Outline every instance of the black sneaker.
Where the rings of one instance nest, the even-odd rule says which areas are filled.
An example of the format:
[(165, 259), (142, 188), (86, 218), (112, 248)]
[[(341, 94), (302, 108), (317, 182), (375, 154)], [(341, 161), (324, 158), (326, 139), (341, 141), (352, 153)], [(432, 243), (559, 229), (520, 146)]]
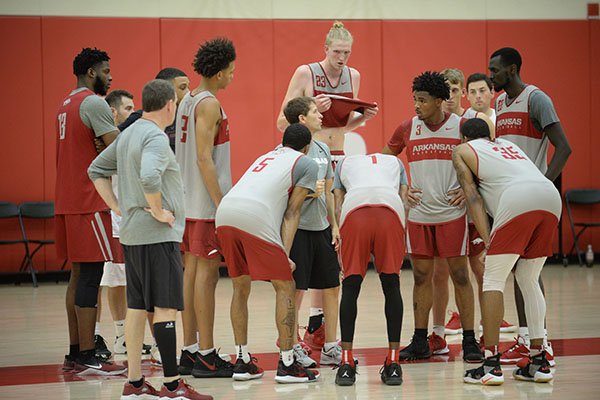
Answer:
[(117, 364), (102, 360), (95, 356), (83, 356), (81, 355), (76, 359), (73, 371), (79, 375), (92, 375), (111, 376), (125, 374), (128, 368), (123, 365)]
[(427, 338), (421, 338), (415, 335), (414, 334), (411, 343), (406, 347), (400, 351), (399, 356), (400, 360), (409, 360), (426, 359), (431, 357), (431, 352)]
[(106, 343), (104, 339), (101, 335), (95, 335), (94, 339), (95, 341), (95, 351), (96, 357), (97, 357), (102, 360), (105, 361), (109, 360), (112, 354), (110, 350), (107, 347)]
[(335, 379), (335, 384), (342, 386), (351, 386), (355, 383), (356, 379), (356, 366), (352, 366), (348, 363), (343, 363), (338, 369)]
[(315, 382), (319, 378), (320, 374), (318, 370), (313, 370), (303, 367), (302, 365), (295, 361), (289, 367), (284, 364), (282, 360), (279, 360), (277, 372), (275, 378), (276, 382), (281, 383), (298, 383)]
[(181, 355), (179, 361), (178, 371), (180, 375), (191, 375), (193, 367), (199, 353), (192, 353), (186, 350), (182, 350)]
[(388, 363), (387, 357), (384, 364), (380, 370), (380, 374), (382, 382), (387, 385), (401, 385), (403, 381), (402, 375), (402, 371), (401, 367), (398, 363), (394, 362)]
[(517, 365), (518, 368), (513, 371), (513, 377), (518, 380), (526, 381), (530, 381), (538, 383), (546, 383), (553, 380), (553, 375), (550, 368), (550, 364), (546, 357), (546, 352), (545, 351), (531, 358), (523, 358)]
[(261, 378), (264, 374), (264, 370), (254, 362), (258, 362), (256, 358), (250, 355), (250, 363), (245, 363), (241, 357), (237, 359), (233, 369), (233, 379), (237, 381), (244, 381)]
[(142, 347), (142, 355), (147, 355), (151, 354), (152, 346), (153, 345), (143, 344)]
[(480, 362), (484, 360), (484, 356), (479, 345), (474, 337), (470, 337), (466, 338), (463, 338), (462, 344), (463, 350), (463, 360), (468, 363), (476, 363)]
[(209, 355), (204, 356), (198, 351), (197, 356), (191, 372), (192, 375), (197, 378), (224, 377), (232, 378), (233, 374), (233, 364), (220, 358), (215, 348)]
[(473, 369), (467, 370), (463, 379), (465, 383), (477, 384), (495, 386), (500, 385), (504, 383), (504, 379), (500, 364), (500, 353), (494, 356), (486, 358), (480, 367)]
[(63, 365), (63, 371), (68, 372), (74, 371), (76, 358), (70, 355), (65, 355)]

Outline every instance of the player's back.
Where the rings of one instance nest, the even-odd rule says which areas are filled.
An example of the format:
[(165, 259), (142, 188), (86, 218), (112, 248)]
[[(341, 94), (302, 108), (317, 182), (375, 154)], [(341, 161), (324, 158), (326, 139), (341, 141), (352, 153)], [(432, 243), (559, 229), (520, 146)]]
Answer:
[(217, 211), (216, 226), (233, 226), (270, 242), (281, 244), (280, 229), (284, 213), (287, 208), (288, 199), (294, 184), (294, 169), (299, 159), (304, 158), (312, 163), (304, 154), (287, 147), (282, 147), (258, 157), (222, 200)]
[(492, 140), (482, 138), (467, 142), (477, 156), (477, 176), (479, 180), (479, 190), (491, 215), (501, 222), (515, 216), (532, 210), (541, 209), (556, 212), (557, 199), (560, 207), (560, 196), (551, 181), (546, 178), (518, 146), (507, 140), (500, 138)]
[(404, 225), (404, 208), (399, 194), (400, 184), (406, 182), (406, 173), (400, 160), (395, 156), (380, 154), (371, 155), (356, 155), (346, 157), (338, 167), (336, 174), (339, 178), (339, 182), (346, 192), (342, 210), (341, 220), (342, 224), (347, 215), (354, 210), (366, 206), (382, 206), (390, 208), (396, 212)]

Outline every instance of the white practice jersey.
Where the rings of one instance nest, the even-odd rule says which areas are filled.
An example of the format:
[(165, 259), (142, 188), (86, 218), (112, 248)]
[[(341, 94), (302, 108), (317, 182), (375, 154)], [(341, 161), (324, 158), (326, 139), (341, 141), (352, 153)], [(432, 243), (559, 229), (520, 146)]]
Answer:
[(403, 226), (405, 226), (405, 213), (403, 204), (399, 195), (400, 185), (408, 185), (405, 169), (401, 161), (396, 156), (378, 154), (358, 155), (348, 156), (338, 164), (335, 173), (334, 189), (342, 189), (346, 192), (341, 212), (340, 226), (344, 224), (345, 219), (352, 211), (364, 207), (387, 207), (396, 213)]
[(485, 203), (488, 212), (494, 219), (493, 232), (515, 217), (531, 211), (540, 210), (551, 212), (559, 218), (561, 213), (561, 198), (553, 183), (546, 178), (520, 148), (510, 141), (498, 138), (493, 141), (486, 139), (469, 140), (468, 145), (472, 148), (477, 157), (477, 177), (479, 181), (479, 191)]
[[(186, 219), (213, 221), (215, 217), (216, 208), (203, 180), (197, 162), (197, 146), (195, 132), (195, 109), (202, 100), (215, 96), (207, 90), (192, 96), (190, 92), (183, 98), (178, 107), (176, 129), (176, 159), (180, 166), (183, 181)], [(227, 193), (232, 185), (230, 161), (230, 147), (228, 121), (225, 113), (221, 108), (222, 120), (213, 144), (212, 158), (215, 165), (219, 186), (223, 194)]]
[(295, 186), (304, 187), (314, 191), (317, 178), (318, 165), (314, 161), (302, 153), (287, 147), (282, 147), (259, 157), (250, 167), (231, 190), (223, 198), (216, 214), (216, 226), (232, 226), (266, 241), (283, 247), (281, 235), (281, 226), (291, 192)]
[[(468, 108), (464, 113), (462, 117), (465, 118), (470, 119), (475, 118), (478, 112), (473, 109), (474, 108)], [(494, 125), (496, 124), (496, 114), (495, 109), (491, 108), (492, 115), (488, 116)]]

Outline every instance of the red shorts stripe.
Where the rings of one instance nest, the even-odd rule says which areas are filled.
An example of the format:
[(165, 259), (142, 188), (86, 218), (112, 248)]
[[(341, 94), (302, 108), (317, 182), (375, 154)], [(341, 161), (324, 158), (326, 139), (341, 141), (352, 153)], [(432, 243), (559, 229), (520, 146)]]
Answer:
[(237, 228), (229, 226), (221, 226), (217, 228), (217, 234), (228, 271), (230, 277), (234, 278), (245, 275), (250, 275), (253, 280), (282, 280), (291, 281), (293, 277), (286, 253), (280, 246), (266, 241)]
[(467, 247), (468, 237), (467, 218), (465, 214), (464, 216), (448, 222), (437, 224), (421, 224), (409, 221), (407, 224), (407, 249), (411, 256), (428, 259), (435, 257), (439, 257), (443, 258), (465, 256), (467, 255)]
[(396, 212), (386, 207), (377, 206), (359, 208), (350, 212), (345, 219), (344, 223), (340, 230), (341, 241), (340, 252), (340, 263), (345, 278), (351, 275), (359, 275), (364, 277), (372, 254), (375, 258), (375, 265), (378, 273), (399, 274), (405, 253), (404, 230)]
[(198, 220), (186, 219), (185, 228), (181, 247), (183, 251), (191, 253), (195, 256), (207, 259), (214, 259), (220, 256), (219, 244), (216, 235), (215, 222), (210, 220)]
[(85, 214), (57, 214), (55, 217), (55, 238), (58, 258), (65, 258), (71, 262), (100, 262), (113, 261), (114, 251), (120, 245), (119, 240), (106, 233), (112, 231), (111, 217), (109, 212), (100, 212)]
[(524, 258), (529, 259), (551, 256), (553, 252), (552, 246), (554, 237), (558, 223), (558, 218), (552, 213), (542, 210), (537, 210), (522, 214), (513, 218), (497, 229), (492, 234), (488, 255), (509, 254), (517, 254)]

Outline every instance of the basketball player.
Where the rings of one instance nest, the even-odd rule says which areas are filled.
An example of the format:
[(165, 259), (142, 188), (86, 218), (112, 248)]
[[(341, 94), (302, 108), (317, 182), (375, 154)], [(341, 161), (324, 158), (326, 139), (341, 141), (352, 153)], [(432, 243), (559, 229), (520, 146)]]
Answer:
[[(320, 289), (323, 297), (323, 308), (325, 320), (330, 322), (324, 326), (325, 335), (320, 357), (320, 365), (337, 365), (341, 360), (341, 350), (336, 339), (339, 293), (339, 266), (336, 248), (339, 244), (339, 230), (335, 215), (335, 208), (332, 190), (333, 182), (333, 172), (330, 152), (327, 145), (313, 139), (307, 155), (315, 161), (319, 168), (317, 179), (319, 183), (324, 183), (324, 191), (316, 197), (309, 197), (303, 204), (299, 224), (289, 256), (296, 265), (293, 276), (296, 286), (296, 309), (300, 308), (305, 291), (309, 288)], [(302, 96), (290, 100), (284, 108), (284, 115), (289, 123), (301, 123), (309, 129), (313, 138), (321, 128), (322, 116), (317, 109), (315, 100), (311, 97)], [(313, 367), (317, 364), (305, 354), (300, 344), (294, 343), (295, 358), (306, 367)]]
[[(231, 188), (230, 149), (228, 119), (216, 96), (219, 91), (225, 89), (232, 80), (235, 67), (236, 52), (232, 42), (225, 38), (216, 38), (201, 45), (193, 61), (194, 70), (202, 76), (201, 84), (182, 99), (177, 112), (176, 135), (176, 157), (181, 168), (185, 191), (186, 226), (182, 246), (184, 252), (184, 290), (185, 308), (182, 314), (184, 330), (184, 345), (180, 359), (180, 373), (184, 375), (192, 373), (196, 377), (232, 377), (233, 365), (220, 358), (214, 346), (213, 333), (215, 306), (215, 291), (218, 280), (221, 259), (215, 234), (215, 213), (225, 193)], [(200, 336), (198, 344), (196, 330)]]
[[(352, 98), (358, 98), (360, 85), (360, 72), (347, 65), (352, 50), (353, 38), (351, 34), (340, 21), (335, 21), (326, 36), (324, 49), (325, 57), (322, 61), (298, 66), (291, 79), (285, 96), (283, 100), (277, 122), (278, 129), (283, 132), (289, 123), (286, 119), (283, 111), (287, 103), (294, 98), (304, 96), (314, 97), (316, 102), (318, 111), (323, 114), (331, 108), (332, 100), (326, 95), (330, 94)], [(376, 115), (379, 110), (375, 108), (365, 108), (364, 114), (353, 113), (343, 127), (325, 115), (322, 122), (323, 129), (315, 134), (314, 139), (326, 144), (330, 150), (334, 164), (344, 157), (344, 137), (346, 133), (354, 130)], [(323, 307), (322, 294), (311, 290), (311, 307), (308, 328), (303, 340), (310, 346), (317, 349), (322, 349), (325, 339), (325, 331), (321, 326), (323, 318)]]
[[(461, 129), (465, 143), (456, 147), (453, 152), (453, 161), (460, 184), (464, 191), (468, 210), (477, 229), (481, 233), (487, 252), (484, 275), (482, 312), (486, 349), (492, 353), (479, 368), (466, 371), (464, 382), (488, 385), (498, 385), (504, 382), (498, 348), (500, 325), (504, 310), (503, 292), (506, 280), (515, 265), (515, 277), (522, 289), (531, 336), (531, 348), (523, 361), (513, 373), (515, 379), (538, 382), (550, 382), (553, 378), (544, 345), (544, 323), (546, 304), (538, 280), (546, 258), (552, 254), (552, 241), (562, 209), (560, 194), (552, 184), (536, 167), (519, 147), (504, 138), (491, 139), (488, 125), (483, 121), (475, 119), (466, 122)], [(490, 231), (486, 209), (495, 220)]]
[[(176, 97), (174, 87), (163, 80), (153, 80), (146, 84), (142, 91), (143, 116), (117, 138), (115, 142), (96, 158), (89, 168), (88, 173), (97, 191), (115, 214), (122, 215), (120, 237), (126, 260), (128, 309), (126, 323), (126, 340), (131, 350), (142, 348), (146, 312), (154, 312), (153, 331), (161, 353), (164, 373), (163, 385), (159, 393), (145, 380), (141, 370), (141, 355), (139, 351), (128, 351), (128, 361), (129, 371), (121, 399), (156, 398), (186, 400), (209, 400), (213, 397), (201, 395), (179, 378), (176, 356), (176, 339), (175, 322), (177, 311), (183, 309), (183, 275), (180, 245), (185, 225), (183, 187), (179, 167), (171, 150), (164, 129), (171, 124), (176, 114)], [(117, 173), (120, 178), (118, 203), (109, 178)]]
[(450, 95), (449, 99), (444, 101), (442, 107), (443, 111), (449, 113), (453, 113), (459, 116), (463, 116), (465, 110), (462, 106), (462, 98), (464, 98), (466, 94), (465, 85), (465, 80), (463, 72), (459, 69), (453, 68), (449, 68), (442, 71), (441, 72), (450, 88)]
[(383, 150), (384, 154), (398, 155), (406, 146), (412, 182), (408, 192), (407, 202), (410, 207), (407, 226), (407, 249), (412, 259), (415, 282), (413, 293), (415, 332), (411, 344), (400, 352), (400, 359), (423, 359), (432, 356), (427, 336), (429, 313), (432, 306), (432, 277), (435, 257), (447, 260), (462, 321), (463, 331), (463, 359), (468, 362), (478, 362), (483, 358), (474, 334), (474, 299), (468, 271), (466, 252), (467, 238), (467, 224), (464, 206), (464, 196), (459, 186), (451, 162), (451, 151), (460, 141), (459, 126), (463, 120), (455, 114), (446, 113), (442, 109), (443, 101), (449, 99), (450, 91), (443, 75), (436, 72), (426, 72), (413, 79), (413, 93), (416, 116), (400, 124)]
[[(496, 92), (505, 91), (496, 98), (496, 135), (514, 143), (525, 152), (528, 157), (549, 180), (554, 181), (562, 171), (571, 153), (571, 149), (551, 100), (546, 94), (533, 85), (525, 84), (520, 77), (520, 72), (522, 60), (518, 51), (513, 48), (501, 48), (491, 55), (489, 64), (490, 78)], [(513, 346), (502, 355), (502, 362), (507, 363), (515, 363), (527, 353), (528, 338), (527, 319), (523, 299), (518, 283), (515, 279), (515, 299), (519, 321), (519, 336)], [(554, 153), (549, 165), (547, 161), (548, 143), (554, 145)], [(548, 343), (548, 357), (552, 366), (554, 362), (552, 347)], [(540, 284), (543, 292), (543, 284), (540, 279)]]
[[(189, 91), (190, 80), (184, 72), (178, 68), (168, 67), (163, 69), (156, 75), (155, 79), (162, 79), (170, 82), (175, 88), (177, 95), (177, 106), (183, 98)], [(120, 131), (122, 131), (142, 116), (142, 110), (136, 110), (122, 123), (118, 126)], [(165, 131), (169, 137), (170, 142), (170, 146), (174, 152), (175, 150), (175, 133), (176, 121), (174, 121), (172, 125), (168, 126)]]
[(84, 48), (73, 60), (73, 71), (77, 79), (77, 87), (66, 97), (57, 113), (57, 170), (55, 212), (57, 254), (59, 258), (65, 258), (73, 264), (66, 294), (66, 307), (69, 330), (70, 350), (64, 361), (64, 369), (84, 374), (116, 375), (126, 372), (126, 367), (100, 361), (95, 355), (94, 331), (99, 284), (102, 276), (104, 262), (112, 260), (112, 246), (116, 245), (111, 236), (111, 220), (107, 205), (96, 192), (85, 171), (97, 155), (94, 139), (98, 138), (107, 146), (117, 137), (118, 131), (114, 125), (110, 108), (100, 95), (106, 95), (112, 81), (108, 53), (98, 49)]
[(494, 95), (492, 82), (489, 77), (482, 73), (473, 73), (467, 79), (466, 87), (467, 93), (467, 98), (471, 106), (466, 110), (463, 116), (467, 118), (473, 118), (477, 112), (484, 113), (495, 125), (496, 119), (496, 115), (494, 107), (492, 107), (491, 103)]
[(231, 307), (231, 319), (234, 332), (237, 356), (233, 377), (237, 380), (257, 379), (263, 375), (263, 371), (254, 361), (248, 349), (248, 297), (250, 293), (252, 280), (269, 280), (276, 291), (276, 321), (279, 337), (280, 357), (275, 380), (280, 383), (315, 382), (320, 372), (307, 369), (295, 360), (292, 344), (296, 334), (295, 287), (292, 274), (295, 266), (289, 255), (300, 218), (302, 205), (310, 191), (314, 191), (317, 178), (317, 164), (310, 158), (305, 156), (311, 144), (311, 134), (307, 127), (297, 123), (289, 126), (285, 130), (281, 147), (258, 158), (223, 199), (217, 211), (216, 218), (217, 232), (233, 285), (233, 295)]
[(400, 385), (402, 381), (402, 370), (399, 364), (399, 352), (401, 328), (403, 315), (403, 305), (400, 292), (399, 275), (405, 253), (404, 240), (405, 209), (401, 197), (406, 199), (408, 184), (405, 170), (401, 161), (394, 156), (379, 154), (371, 155), (355, 155), (347, 157), (336, 166), (334, 190), (337, 211), (340, 210), (341, 240), (340, 252), (344, 275), (340, 311), (340, 319), (343, 355), (340, 367), (337, 372), (335, 382), (342, 386), (349, 386), (355, 383), (356, 368), (352, 348), (357, 312), (357, 301), (368, 264), (373, 253), (384, 296), (389, 348), (387, 357), (380, 372), (382, 381), (389, 385)]

